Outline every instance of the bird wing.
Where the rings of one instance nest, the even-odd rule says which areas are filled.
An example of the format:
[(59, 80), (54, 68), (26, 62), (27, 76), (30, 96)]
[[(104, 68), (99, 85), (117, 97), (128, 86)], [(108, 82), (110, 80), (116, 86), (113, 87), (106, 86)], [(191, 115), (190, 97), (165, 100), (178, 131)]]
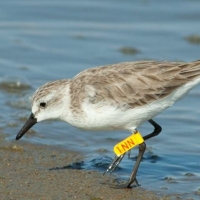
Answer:
[[(200, 61), (190, 63), (174, 62), (143, 61), (139, 62), (128, 62), (111, 65), (100, 67), (93, 68), (86, 70), (82, 72), (72, 79), (71, 88), (76, 88), (76, 91), (74, 91), (74, 97), (72, 94), (72, 102), (79, 96), (81, 101), (84, 99), (93, 104), (97, 104), (103, 102), (115, 106), (127, 108), (132, 108), (146, 104), (148, 104), (156, 100), (163, 98), (167, 96), (179, 87), (188, 82), (200, 76)], [(80, 101), (76, 103), (80, 105)]]

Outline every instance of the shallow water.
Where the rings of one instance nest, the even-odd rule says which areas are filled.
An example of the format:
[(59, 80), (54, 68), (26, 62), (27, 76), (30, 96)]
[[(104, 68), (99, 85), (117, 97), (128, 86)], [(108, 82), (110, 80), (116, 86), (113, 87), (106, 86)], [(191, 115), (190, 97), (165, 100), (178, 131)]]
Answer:
[[(0, 103), (1, 107), (0, 120), (0, 130), (7, 135), (7, 140), (14, 141), (16, 135), (30, 113), (30, 96), (41, 84), (55, 79), (70, 78), (82, 70), (90, 67), (112, 63), (145, 59), (167, 60), (174, 61), (192, 61), (200, 58), (200, 47), (199, 43), (190, 42), (187, 37), (200, 34), (200, 14), (199, 10), (200, 2), (195, 0), (159, 1), (152, 2), (147, 0), (133, 2), (129, 0), (123, 1), (97, 1), (92, 0), (84, 1), (26, 1), (21, 1), (0, 1)], [(147, 150), (139, 170), (138, 179), (142, 187), (164, 193), (180, 193), (185, 198), (189, 197), (200, 198), (200, 163), (199, 158), (200, 144), (198, 139), (200, 130), (200, 111), (199, 107), (200, 87), (196, 87), (181, 101), (155, 118), (158, 123), (163, 127), (162, 133), (157, 137), (147, 141)], [(81, 164), (83, 168), (104, 171), (114, 155), (112, 149), (115, 144), (130, 134), (126, 132), (88, 132), (79, 130), (65, 123), (48, 121), (38, 124), (22, 139), (28, 142), (53, 145), (83, 152), (85, 156), (85, 162)], [(124, 158), (119, 169), (115, 171), (119, 178), (127, 179), (134, 163), (137, 150), (133, 149), (131, 160)], [(140, 132), (144, 135), (151, 131), (152, 127), (147, 123), (140, 128)]]

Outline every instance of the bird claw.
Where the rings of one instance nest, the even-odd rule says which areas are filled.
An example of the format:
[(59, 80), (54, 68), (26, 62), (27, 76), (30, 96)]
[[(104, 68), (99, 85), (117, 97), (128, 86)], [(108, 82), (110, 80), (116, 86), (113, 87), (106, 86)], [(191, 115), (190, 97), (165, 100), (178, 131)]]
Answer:
[[(120, 189), (131, 188), (140, 186), (136, 178), (135, 178), (133, 182), (128, 182), (117, 185), (112, 186), (112, 188), (116, 189)], [(133, 184), (134, 183), (136, 184)]]
[(115, 170), (120, 163), (123, 158), (125, 154), (123, 154), (119, 156), (115, 156), (114, 160), (112, 162), (104, 173), (104, 174), (110, 172), (110, 174)]
[[(122, 160), (125, 155), (125, 153), (119, 156), (115, 156), (115, 157), (112, 162), (104, 173), (104, 174), (110, 172), (110, 174), (115, 170)], [(131, 150), (129, 150), (128, 153), (128, 157), (130, 160), (131, 156)]]
[[(135, 175), (132, 174), (129, 181), (125, 183), (113, 186), (111, 187), (114, 188), (119, 189), (126, 188), (130, 188), (140, 186), (136, 178), (136, 174), (134, 173)], [(104, 173), (104, 174), (110, 172), (110, 174), (115, 170), (120, 163), (124, 157), (126, 153), (123, 154), (119, 156), (115, 156), (115, 157), (112, 162)], [(129, 149), (128, 154), (128, 158), (130, 158), (131, 151)]]

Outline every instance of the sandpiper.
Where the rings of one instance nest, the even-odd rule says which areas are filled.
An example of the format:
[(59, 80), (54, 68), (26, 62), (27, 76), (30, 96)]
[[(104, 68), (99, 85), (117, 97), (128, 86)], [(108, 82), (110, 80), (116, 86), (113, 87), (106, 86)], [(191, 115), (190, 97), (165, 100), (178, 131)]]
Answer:
[[(148, 120), (152, 124), (154, 128), (153, 132), (143, 137), (144, 141), (139, 146), (139, 153), (134, 167), (128, 182), (122, 187), (130, 188), (134, 182), (137, 184), (136, 174), (142, 157), (146, 147), (145, 140), (153, 137), (157, 135), (161, 132), (161, 126), (156, 123), (152, 118), (154, 117), (183, 97), (194, 87), (200, 83), (200, 61), (188, 62), (171, 62), (149, 61), (140, 61), (136, 62), (127, 62), (92, 68), (81, 72), (73, 78), (49, 82), (37, 89), (32, 99), (32, 113), (25, 124), (16, 136), (16, 140), (20, 139), (33, 125), (44, 120), (53, 119), (59, 119), (81, 129), (92, 130), (127, 130), (136, 133), (141, 124)], [(120, 162), (124, 156), (124, 154), (116, 157), (108, 169), (112, 171)]]

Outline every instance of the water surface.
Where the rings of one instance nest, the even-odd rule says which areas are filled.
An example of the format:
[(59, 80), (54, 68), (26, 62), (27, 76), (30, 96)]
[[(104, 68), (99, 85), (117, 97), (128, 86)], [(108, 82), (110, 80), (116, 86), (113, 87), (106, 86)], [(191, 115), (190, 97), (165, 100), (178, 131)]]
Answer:
[[(150, 59), (176, 61), (192, 61), (200, 58), (200, 44), (188, 42), (187, 37), (194, 35), (200, 35), (200, 14), (199, 10), (200, 2), (195, 0), (159, 1), (153, 1), (146, 0), (133, 2), (129, 0), (121, 1), (102, 0), (72, 1), (37, 1), (4, 1), (0, 1), (0, 103), (1, 107), (0, 122), (0, 130), (7, 135), (7, 140), (14, 141), (16, 135), (30, 113), (30, 96), (41, 84), (52, 80), (72, 77), (82, 70), (95, 66), (134, 60)], [(199, 121), (200, 117), (200, 87), (195, 87), (188, 96), (154, 119), (163, 127), (162, 133), (157, 137), (147, 141), (147, 149), (138, 174), (138, 179), (142, 187), (164, 193), (180, 193), (184, 199), (191, 197), (195, 199), (200, 198), (198, 191), (200, 187), (200, 159), (199, 155), (200, 149), (199, 137), (200, 127)], [(81, 131), (63, 122), (54, 122), (50, 121), (38, 124), (22, 139), (28, 142), (52, 145), (83, 152), (85, 156), (83, 168), (103, 171), (114, 155), (112, 149), (115, 144), (129, 135), (127, 131), (93, 132)], [(137, 152), (134, 148), (131, 161), (125, 158), (116, 172), (119, 178), (127, 179), (132, 169)], [(144, 135), (152, 131), (152, 127), (146, 122), (139, 130)], [(125, 48), (130, 51), (121, 51)]]

